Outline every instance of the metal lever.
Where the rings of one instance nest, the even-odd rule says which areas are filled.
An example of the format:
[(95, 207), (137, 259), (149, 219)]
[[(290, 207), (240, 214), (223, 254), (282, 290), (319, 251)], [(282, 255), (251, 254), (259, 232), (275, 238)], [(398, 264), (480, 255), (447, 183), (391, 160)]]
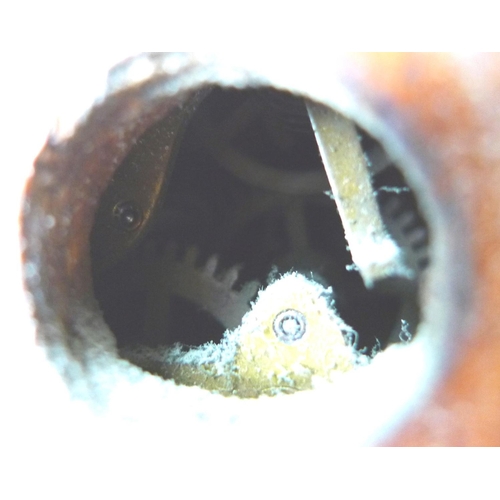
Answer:
[(172, 110), (169, 115), (143, 135), (116, 172), (101, 199), (96, 215), (95, 222), (91, 237), (92, 247), (92, 259), (94, 268), (101, 270), (111, 267), (125, 257), (141, 240), (151, 225), (164, 194), (180, 142), (194, 111), (210, 90), (206, 89), (196, 93), (185, 103), (181, 103)]
[(371, 184), (366, 160), (362, 150), (354, 124), (335, 111), (323, 105), (307, 102), (306, 104), (319, 149), (336, 204), (340, 215), (354, 264), (357, 266), (366, 286), (371, 289), (376, 281), (391, 277), (411, 278), (412, 271), (404, 264), (402, 251), (387, 232), (383, 223)]

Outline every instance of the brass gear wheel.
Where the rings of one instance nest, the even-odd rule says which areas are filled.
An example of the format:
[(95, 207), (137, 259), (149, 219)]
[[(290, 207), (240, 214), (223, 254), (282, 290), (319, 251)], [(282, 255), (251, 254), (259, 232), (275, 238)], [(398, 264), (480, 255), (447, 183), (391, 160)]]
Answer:
[(219, 269), (218, 256), (211, 255), (202, 266), (198, 265), (199, 250), (194, 246), (187, 247), (181, 259), (177, 258), (178, 248), (173, 242), (159, 250), (152, 240), (144, 246), (142, 258), (142, 288), (148, 296), (143, 331), (143, 337), (147, 343), (169, 343), (169, 321), (172, 296), (179, 297), (188, 301), (196, 307), (207, 312), (227, 330), (231, 330), (239, 326), (243, 317), (250, 309), (250, 303), (256, 296), (260, 283), (256, 281), (247, 282), (239, 291), (234, 288), (239, 276), (240, 266), (236, 266), (223, 270)]

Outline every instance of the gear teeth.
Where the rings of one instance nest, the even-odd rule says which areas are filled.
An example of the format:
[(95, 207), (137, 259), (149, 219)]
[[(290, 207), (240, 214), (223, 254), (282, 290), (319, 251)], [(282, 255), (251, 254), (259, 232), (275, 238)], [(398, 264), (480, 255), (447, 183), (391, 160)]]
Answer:
[(207, 260), (203, 269), (203, 273), (208, 276), (214, 276), (218, 266), (218, 256), (216, 255), (212, 255)]
[(398, 221), (403, 232), (406, 233), (410, 232), (412, 228), (414, 228), (415, 225), (417, 221), (415, 214), (412, 212), (408, 211), (403, 213), (398, 217)]
[(419, 220), (418, 216), (414, 211), (404, 207), (401, 198), (395, 197), (391, 197), (384, 203), (382, 208), (388, 231), (402, 247), (406, 249), (406, 258), (409, 265), (416, 269), (423, 270), (428, 264), (428, 250), (427, 246), (428, 240), (428, 230)]
[(377, 145), (373, 147), (365, 154), (368, 158), (372, 172), (376, 174), (383, 171), (392, 163), (391, 159), (387, 156), (382, 147)]
[(399, 198), (395, 197), (390, 197), (384, 204), (384, 210), (387, 216), (391, 217), (392, 218), (396, 218), (400, 215), (401, 211), (401, 202)]
[(408, 236), (408, 240), (410, 244), (415, 250), (420, 248), (425, 244), (427, 237), (427, 230), (422, 227), (416, 227)]
[[(260, 283), (254, 281), (246, 283), (239, 292), (233, 288), (239, 277), (241, 266), (237, 265), (216, 274), (219, 266), (219, 257), (215, 255), (210, 256), (203, 265), (197, 266), (199, 251), (195, 246), (188, 247), (182, 254), (175, 242), (170, 242), (163, 247), (160, 255), (154, 244), (146, 249), (145, 257), (147, 267), (150, 272), (146, 280), (153, 297), (151, 311), (148, 315), (149, 320), (154, 326), (154, 331), (164, 331), (167, 327), (166, 322), (159, 312), (165, 309), (164, 303), (173, 295), (184, 298), (208, 312), (227, 329), (234, 329), (239, 326), (243, 317), (250, 309), (250, 302), (256, 296)], [(145, 332), (149, 331), (151, 327), (147, 325)]]
[(261, 286), (259, 282), (255, 281), (250, 281), (252, 282), (245, 283), (245, 285), (244, 285), (239, 293), (244, 302), (248, 304), (255, 298), (260, 287)]
[(417, 263), (419, 268), (419, 269), (424, 270), (429, 264), (429, 258), (425, 255), (421, 257), (420, 257)]
[(233, 266), (233, 267), (224, 272), (221, 276), (219, 281), (230, 290), (233, 287), (237, 280), (238, 279), (241, 266)]

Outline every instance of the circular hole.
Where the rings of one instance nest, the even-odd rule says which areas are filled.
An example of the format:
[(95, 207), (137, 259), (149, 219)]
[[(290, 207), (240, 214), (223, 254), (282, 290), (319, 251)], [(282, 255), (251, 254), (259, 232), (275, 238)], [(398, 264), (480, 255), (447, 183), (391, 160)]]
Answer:
[[(401, 249), (412, 279), (385, 279), (368, 288), (352, 260), (343, 228), (303, 98), (270, 89), (234, 90), (215, 88), (202, 100), (190, 118), (176, 155), (167, 161), (158, 156), (155, 168), (170, 172), (161, 179), (167, 185), (150, 210), (152, 222), (134, 245), (111, 262), (99, 227), (105, 227), (107, 200), (124, 198), (146, 189), (135, 177), (124, 186), (115, 178), (132, 179), (126, 170), (141, 168), (138, 158), (150, 160), (162, 137), (163, 119), (152, 126), (130, 151), (111, 181), (98, 210), (92, 235), (94, 291), (104, 316), (115, 335), (122, 355), (142, 367), (183, 384), (214, 388), (214, 381), (206, 374), (213, 362), (213, 344), (219, 345), (221, 359), (227, 357), (224, 349), (237, 350), (228, 340), (233, 332), (245, 332), (244, 317), (260, 297), (257, 292), (288, 273), (301, 273), (328, 290), (332, 313), (345, 323), (344, 344), (355, 344), (354, 364), (364, 363), (390, 344), (408, 342), (415, 336), (420, 318), (419, 286), (428, 261), (428, 227), (418, 207), (416, 198), (400, 170), (390, 160), (380, 143), (362, 129), (356, 130), (369, 165), (373, 194), (387, 231)], [(329, 349), (327, 343), (310, 346), (310, 356), (295, 364), (308, 372), (310, 380), (320, 369), (312, 361)], [(261, 393), (278, 394), (282, 388), (288, 393), (292, 390), (284, 374), (270, 389), (266, 384)], [(283, 325), (276, 336), (286, 344), (299, 344), (294, 334), (286, 333)], [(221, 393), (239, 395), (238, 382), (224, 382)], [(223, 368), (229, 378), (244, 369), (235, 362)], [(272, 353), (261, 360), (271, 375)], [(124, 206), (128, 222), (130, 201), (121, 201), (113, 209)], [(206, 352), (202, 382), (196, 374)], [(285, 352), (276, 351), (274, 362), (278, 366)], [(302, 325), (306, 327), (304, 312), (295, 312)], [(219, 365), (213, 375), (218, 381), (223, 379)], [(159, 357), (165, 361), (163, 371), (158, 369)], [(273, 323), (274, 328), (282, 314), (278, 311)], [(310, 388), (310, 384), (297, 384), (297, 388)], [(150, 175), (148, 166), (142, 175)], [(259, 388), (251, 396), (260, 395)], [(290, 304), (284, 309), (294, 311)], [(172, 358), (176, 351), (182, 356)]]
[[(111, 73), (108, 93), (66, 137), (52, 137), (37, 160), (35, 173), (27, 188), (23, 218), (25, 277), (38, 326), (38, 337), (75, 396), (130, 417), (149, 420), (148, 411), (164, 423), (185, 417), (194, 427), (200, 421), (227, 422), (249, 437), (255, 429), (266, 429), (270, 411), (284, 425), (272, 432), (312, 442), (297, 430), (314, 413), (315, 427), (329, 443), (371, 441), (405, 415), (435, 383), (451, 356), (450, 346), (460, 330), (461, 307), (468, 292), (466, 248), (459, 243), (463, 230), (455, 199), (438, 197), (437, 165), (417, 148), (407, 128), (397, 128), (398, 119), (384, 115), (373, 101), (362, 99), (358, 91), (349, 88), (356, 105), (348, 109), (341, 97), (333, 93), (328, 100), (315, 94), (313, 73), (305, 87), (297, 87), (292, 72), (278, 85), (294, 94), (261, 88), (259, 82), (274, 80), (213, 66), (208, 83), (206, 63), (188, 60), (169, 73), (166, 55), (133, 58)], [(342, 378), (342, 383), (296, 392), (290, 382), (285, 397), (247, 399), (222, 397), (220, 387), (194, 380), (204, 391), (164, 382), (122, 359), (129, 347), (205, 343), (209, 338), (218, 343), (228, 324), (237, 329), (245, 301), (253, 301), (256, 281), (262, 286), (291, 269), (310, 277), (324, 290), (333, 288), (321, 297), (335, 301), (337, 312), (350, 329), (341, 328), (346, 347), (353, 343), (368, 356), (380, 351), (370, 364)], [(417, 280), (386, 280), (367, 290), (352, 263), (334, 202), (323, 192), (330, 190), (314, 138), (303, 116), (291, 121), (288, 108), (296, 118), (302, 97), (320, 101), (355, 118), (363, 150), (371, 162), (373, 189), (386, 226), (414, 267)], [(167, 281), (176, 286), (176, 314), (145, 314), (158, 293), (143, 293), (144, 276), (158, 277), (143, 256), (148, 254), (181, 270), (180, 277), (203, 269), (208, 275), (225, 285), (225, 296), (235, 307), (210, 306), (208, 316), (198, 320), (208, 337), (186, 334), (198, 327), (179, 328), (197, 315), (212, 295), (198, 286), (199, 296), (192, 300), (192, 287), (182, 279)], [(224, 119), (249, 97), (261, 101), (262, 117), (244, 132), (245, 112), (224, 130)], [(114, 225), (113, 206), (131, 201), (139, 207), (141, 223), (134, 230), (126, 231)], [(133, 65), (145, 60), (157, 70), (138, 82)], [(171, 321), (178, 337), (164, 338), (153, 325)], [(141, 367), (175, 380), (175, 374), (132, 360)], [(213, 137), (205, 121), (211, 120), (220, 137)], [(178, 138), (167, 145), (154, 136)], [(109, 189), (119, 183), (131, 191)], [(154, 328), (144, 328), (148, 317)]]

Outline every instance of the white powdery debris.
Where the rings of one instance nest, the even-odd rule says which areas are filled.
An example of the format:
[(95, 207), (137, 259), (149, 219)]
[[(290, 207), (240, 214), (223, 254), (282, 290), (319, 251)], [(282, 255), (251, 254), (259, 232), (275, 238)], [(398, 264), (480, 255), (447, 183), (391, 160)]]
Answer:
[(161, 346), (155, 347), (141, 346), (131, 349), (123, 350), (122, 355), (126, 358), (143, 366), (151, 366), (157, 364), (174, 365), (172, 364), (196, 366), (209, 365), (215, 367), (219, 376), (227, 371), (227, 367), (234, 361), (238, 346), (238, 332), (226, 331), (220, 343), (209, 342), (198, 347), (188, 347), (176, 342), (173, 346)]
[(345, 335), (347, 344), (353, 348), (356, 365), (362, 365), (368, 363), (368, 357), (355, 351), (357, 344), (357, 333), (339, 317), (335, 310), (332, 289), (324, 287), (320, 284), (296, 272), (290, 272), (274, 279), (265, 289), (260, 290), (250, 310), (244, 317), (240, 326), (234, 330), (227, 330), (219, 343), (209, 342), (197, 347), (189, 347), (178, 343), (171, 346), (160, 346), (155, 348), (143, 346), (123, 352), (126, 358), (146, 365), (155, 364), (202, 366), (208, 365), (216, 369), (218, 375), (227, 374), (236, 358), (242, 337), (263, 330), (269, 323), (270, 315), (274, 314), (274, 310), (278, 311), (294, 306), (287, 301), (294, 297), (309, 297), (309, 300), (314, 299), (315, 307), (330, 318)]
[(229, 365), (234, 361), (238, 348), (239, 330), (233, 331), (226, 331), (220, 343), (209, 342), (198, 347), (192, 347), (188, 350), (184, 350), (182, 344), (177, 344), (165, 350), (164, 361), (169, 364), (182, 364), (194, 366), (210, 365), (216, 368), (218, 374), (220, 375), (226, 372)]
[(401, 194), (405, 192), (410, 192), (410, 188), (408, 187), (388, 186), (380, 186), (382, 187), (378, 188), (377, 193), (380, 192), (386, 192), (398, 194)]
[(398, 257), (400, 253), (400, 250), (396, 243), (389, 237), (386, 237), (378, 241), (370, 239), (364, 239), (358, 250), (357, 255), (356, 264), (360, 267), (367, 267), (371, 264), (375, 263), (379, 263), (383, 264), (395, 261)]

